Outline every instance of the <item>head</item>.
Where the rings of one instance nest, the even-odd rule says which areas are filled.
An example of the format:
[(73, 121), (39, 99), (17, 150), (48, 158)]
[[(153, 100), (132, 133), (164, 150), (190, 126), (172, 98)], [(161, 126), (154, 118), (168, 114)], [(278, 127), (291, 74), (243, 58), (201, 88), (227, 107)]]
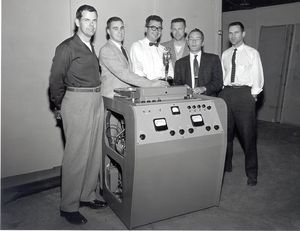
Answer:
[(125, 36), (125, 31), (124, 24), (122, 19), (118, 17), (112, 17), (108, 19), (106, 29), (108, 39), (110, 39), (118, 43), (122, 44), (123, 41)]
[(202, 48), (204, 44), (204, 35), (202, 31), (197, 28), (194, 28), (188, 35), (188, 45), (191, 53), (195, 53), (195, 54), (202, 50)]
[(146, 28), (146, 29), (145, 33), (147, 38), (152, 42), (157, 42), (160, 37), (161, 37), (162, 31), (162, 22), (163, 22), (162, 18), (156, 15), (149, 15), (151, 16), (147, 17), (145, 26)]
[(176, 18), (171, 21), (171, 34), (174, 39), (178, 41), (185, 39), (186, 33), (185, 34), (186, 23), (185, 19), (181, 18)]
[(76, 24), (75, 32), (81, 37), (86, 40), (90, 40), (94, 35), (96, 31), (97, 23), (97, 19), (98, 17), (96, 9), (94, 7), (87, 5), (83, 5), (79, 7), (76, 13), (75, 26)]
[(233, 22), (228, 25), (229, 34), (229, 39), (231, 43), (234, 47), (237, 47), (241, 45), (244, 41), (245, 34), (246, 34), (244, 29), (244, 25), (240, 22)]

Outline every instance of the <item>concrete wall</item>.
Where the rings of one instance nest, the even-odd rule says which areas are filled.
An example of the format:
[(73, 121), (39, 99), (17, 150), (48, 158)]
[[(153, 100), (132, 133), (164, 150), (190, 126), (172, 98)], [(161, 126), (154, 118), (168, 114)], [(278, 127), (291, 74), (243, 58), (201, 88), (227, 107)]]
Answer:
[(132, 43), (144, 36), (144, 28), (145, 18), (151, 14), (159, 14), (164, 20), (163, 41), (169, 39), (170, 20), (175, 17), (186, 17), (189, 31), (197, 26), (205, 32), (205, 51), (217, 53), (221, 52), (220, 37), (216, 34), (221, 27), (221, 0), (173, 0), (169, 1), (163, 0), (65, 0), (2, 0), (2, 60), (1, 125), (1, 178), (48, 169), (61, 165), (63, 147), (60, 130), (56, 125), (56, 122), (49, 108), (48, 95), (48, 82), (52, 60), (56, 46), (62, 41), (72, 35), (74, 17), (77, 7), (82, 4), (91, 4), (97, 8), (99, 15), (99, 25), (95, 42), (96, 51), (105, 43), (105, 25), (108, 18), (115, 15), (124, 18), (126, 29), (126, 38), (125, 45), (128, 49)]
[(278, 5), (267, 7), (258, 8), (251, 10), (246, 10), (226, 12), (222, 13), (223, 42), (223, 46), (222, 50), (227, 49), (229, 45), (228, 42), (228, 24), (233, 21), (240, 21), (244, 24), (246, 32), (246, 42), (251, 46), (258, 48), (258, 44), (260, 29), (261, 26), (267, 26), (278, 25), (293, 24), (300, 23), (300, 2), (287, 4)]

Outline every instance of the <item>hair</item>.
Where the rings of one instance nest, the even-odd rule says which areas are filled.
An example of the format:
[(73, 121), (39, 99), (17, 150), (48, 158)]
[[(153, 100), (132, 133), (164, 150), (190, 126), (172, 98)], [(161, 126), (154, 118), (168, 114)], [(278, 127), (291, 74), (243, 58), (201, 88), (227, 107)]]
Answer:
[(189, 37), (192, 32), (196, 32), (200, 33), (202, 40), (203, 42), (204, 40), (204, 34), (200, 29), (196, 28), (192, 30), (191, 30), (188, 35), (188, 39)]
[(146, 22), (145, 26), (148, 27), (151, 20), (152, 22), (152, 20), (160, 22), (162, 25), (163, 19), (159, 16), (155, 15), (151, 15), (146, 18)]
[(112, 17), (111, 17), (107, 20), (106, 31), (106, 39), (108, 40), (110, 39), (110, 35), (107, 33), (107, 29), (109, 29), (111, 25), (112, 22), (120, 21), (124, 24), (123, 20), (119, 17), (115, 16)]
[(184, 18), (176, 18), (172, 20), (171, 23), (172, 26), (172, 23), (176, 23), (181, 22), (185, 25), (183, 26), (186, 27), (186, 22)]
[(79, 7), (76, 12), (76, 18), (80, 20), (82, 16), (82, 12), (84, 11), (95, 12), (98, 17), (97, 10), (95, 8), (89, 5), (83, 5)]
[(107, 21), (106, 29), (110, 29), (109, 28), (112, 22), (118, 21), (122, 21), (120, 22), (124, 23), (122, 19), (120, 17), (114, 16), (115, 17), (110, 17)]
[[(82, 17), (82, 12), (84, 11), (95, 12), (98, 18), (98, 15), (97, 10), (93, 7), (89, 5), (83, 5), (79, 7), (76, 12), (76, 19), (80, 20)], [(74, 32), (75, 34), (78, 30), (78, 28), (76, 24), (75, 25)]]
[(239, 26), (241, 29), (243, 33), (244, 31), (244, 26), (241, 22), (237, 21), (236, 22), (232, 22), (228, 25), (228, 29), (232, 26)]

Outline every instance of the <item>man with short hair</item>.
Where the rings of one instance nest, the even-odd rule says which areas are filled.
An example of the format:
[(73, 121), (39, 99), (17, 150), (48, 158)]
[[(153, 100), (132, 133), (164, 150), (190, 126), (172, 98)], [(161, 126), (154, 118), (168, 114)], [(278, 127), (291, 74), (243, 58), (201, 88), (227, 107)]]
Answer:
[[(131, 47), (130, 54), (131, 59), (133, 64), (132, 67), (133, 72), (140, 76), (144, 76), (150, 80), (159, 79), (165, 78), (165, 67), (163, 61), (163, 54), (167, 51), (165, 47), (158, 43), (162, 33), (162, 22), (163, 22), (162, 18), (156, 15), (151, 15), (146, 19), (145, 30), (146, 37), (143, 39), (133, 43)], [(172, 65), (169, 65), (169, 69), (166, 76), (173, 78), (174, 73)]]
[(170, 50), (172, 63), (174, 69), (175, 63), (176, 61), (181, 58), (185, 56), (189, 55), (189, 50), (188, 45), (186, 39), (186, 34), (185, 30), (186, 26), (186, 22), (184, 18), (176, 18), (171, 21), (171, 32), (172, 40), (168, 41), (161, 44)]
[(189, 55), (182, 58), (176, 61), (175, 66), (174, 85), (187, 85), (193, 89), (194, 93), (199, 94), (203, 94), (211, 96), (217, 96), (217, 93), (221, 90), (223, 85), (222, 74), (222, 69), (220, 60), (217, 55), (204, 52), (202, 48), (204, 44), (204, 35), (202, 31), (195, 27), (188, 35), (188, 44), (190, 52)]
[(101, 102), (100, 87), (100, 76), (98, 60), (91, 40), (96, 31), (97, 21), (98, 16), (95, 8), (88, 5), (82, 5), (77, 9), (75, 23), (76, 27), (75, 34), (70, 38), (62, 42), (56, 49), (51, 70), (50, 81), (50, 95), (51, 101), (56, 105), (56, 113), (57, 119), (62, 118), (64, 132), (66, 139), (65, 148), (62, 163), (61, 196), (60, 215), (66, 218), (71, 224), (83, 224), (88, 221), (79, 211), (79, 207), (86, 206), (96, 210), (105, 207), (106, 203), (99, 200), (99, 196), (96, 192), (102, 155), (101, 138), (103, 126), (99, 121), (100, 117)]
[(240, 22), (233, 22), (228, 25), (229, 35), (229, 39), (232, 45), (229, 49), (225, 50), (222, 55), (222, 62), (224, 87), (219, 96), (225, 100), (228, 109), (227, 150), (225, 164), (225, 172), (232, 172), (233, 141), (236, 129), (239, 136), (245, 155), (245, 170), (247, 178), (247, 184), (254, 187), (257, 183), (258, 167), (256, 136), (256, 104), (257, 96), (263, 90), (264, 78), (262, 65), (260, 56), (257, 50), (245, 44), (244, 41), (245, 34), (244, 25)]

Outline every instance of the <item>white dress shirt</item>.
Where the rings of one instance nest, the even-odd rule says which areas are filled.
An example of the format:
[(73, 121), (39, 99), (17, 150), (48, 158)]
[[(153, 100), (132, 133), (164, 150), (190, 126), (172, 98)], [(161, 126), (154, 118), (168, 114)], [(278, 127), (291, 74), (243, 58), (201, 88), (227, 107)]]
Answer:
[(198, 72), (200, 67), (201, 56), (202, 52), (200, 50), (199, 52), (195, 54), (191, 53), (190, 54), (190, 65), (191, 73), (192, 87), (194, 90), (195, 86), (195, 82), (194, 67), (194, 59), (195, 55), (197, 55), (196, 60), (197, 58), (198, 66)]
[[(133, 43), (130, 50), (130, 56), (132, 63), (132, 71), (140, 76), (144, 76), (151, 80), (156, 79), (165, 78), (165, 67), (163, 64), (163, 54), (165, 50), (165, 47), (159, 44), (158, 47), (154, 46), (149, 46), (149, 41), (146, 37), (143, 39)], [(174, 71), (170, 60), (168, 76), (174, 77)]]
[(231, 86), (235, 85), (239, 86), (246, 85), (251, 87), (251, 95), (257, 95), (263, 90), (264, 80), (263, 70), (261, 61), (260, 56), (257, 50), (247, 45), (243, 44), (241, 46), (237, 47), (235, 63), (236, 63), (235, 81), (231, 84), (231, 73), (232, 65), (231, 61), (233, 52), (235, 47), (232, 47), (223, 52), (222, 56), (222, 60), (223, 78), (224, 86)]

